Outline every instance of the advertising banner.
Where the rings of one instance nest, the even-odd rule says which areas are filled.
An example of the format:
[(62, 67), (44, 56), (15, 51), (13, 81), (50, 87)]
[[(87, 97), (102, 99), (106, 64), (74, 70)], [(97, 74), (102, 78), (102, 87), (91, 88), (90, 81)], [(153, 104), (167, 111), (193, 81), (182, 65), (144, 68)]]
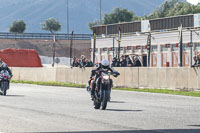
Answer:
[(149, 20), (143, 20), (141, 23), (141, 32), (149, 32), (150, 30), (150, 24)]
[(194, 27), (200, 27), (200, 14), (194, 14)]

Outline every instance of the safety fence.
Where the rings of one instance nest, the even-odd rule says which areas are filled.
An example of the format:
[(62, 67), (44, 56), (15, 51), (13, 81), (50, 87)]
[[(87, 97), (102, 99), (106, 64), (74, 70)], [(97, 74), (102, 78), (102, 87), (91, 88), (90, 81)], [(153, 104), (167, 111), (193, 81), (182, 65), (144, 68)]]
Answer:
[[(48, 33), (32, 33), (16, 34), (12, 33), (0, 32), (0, 39), (40, 39), (53, 40), (54, 38), (52, 34)], [(90, 40), (92, 36), (91, 34), (74, 34), (73, 36), (73, 40)], [(71, 38), (71, 34), (55, 34), (56, 39), (59, 40), (70, 40)]]

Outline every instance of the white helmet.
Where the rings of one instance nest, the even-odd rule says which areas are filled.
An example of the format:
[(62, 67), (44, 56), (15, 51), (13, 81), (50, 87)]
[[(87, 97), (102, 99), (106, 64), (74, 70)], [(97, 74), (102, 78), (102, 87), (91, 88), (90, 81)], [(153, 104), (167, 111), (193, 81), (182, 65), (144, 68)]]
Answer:
[(102, 60), (101, 64), (103, 69), (108, 69), (109, 65), (110, 64), (108, 60), (104, 59), (105, 60)]

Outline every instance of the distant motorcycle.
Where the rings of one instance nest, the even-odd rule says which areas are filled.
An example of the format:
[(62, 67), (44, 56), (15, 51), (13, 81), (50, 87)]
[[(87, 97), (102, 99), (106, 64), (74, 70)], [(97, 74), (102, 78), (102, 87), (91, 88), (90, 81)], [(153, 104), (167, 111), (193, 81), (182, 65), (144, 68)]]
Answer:
[[(113, 82), (111, 78), (110, 77), (112, 74), (115, 78), (116, 77), (120, 74), (116, 71), (113, 72), (113, 73), (105, 71), (101, 71), (100, 73), (100, 77), (96, 80), (97, 84), (96, 82), (95, 95), (93, 100), (94, 102), (94, 108), (96, 109), (100, 109), (102, 106), (102, 110), (105, 110), (107, 106), (107, 102), (109, 101), (110, 97), (111, 89), (113, 86)], [(90, 88), (92, 88), (92, 85), (94, 81), (94, 78), (93, 78), (90, 85)], [(100, 82), (100, 85), (97, 85), (98, 82)]]
[(7, 92), (7, 91), (9, 88), (9, 82), (11, 77), (10, 76), (8, 71), (6, 70), (2, 70), (0, 73), (0, 85), (1, 83), (0, 88), (1, 86), (0, 90), (0, 94), (6, 96)]

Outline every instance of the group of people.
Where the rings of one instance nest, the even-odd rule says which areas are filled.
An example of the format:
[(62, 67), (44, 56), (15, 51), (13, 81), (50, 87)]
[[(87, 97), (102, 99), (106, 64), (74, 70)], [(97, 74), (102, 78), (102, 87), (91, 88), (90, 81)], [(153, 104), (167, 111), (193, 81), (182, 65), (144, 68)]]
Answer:
[(114, 67), (141, 67), (142, 65), (139, 59), (139, 57), (135, 56), (132, 61), (129, 56), (124, 56), (123, 54), (120, 58), (120, 60), (118, 60), (115, 56), (113, 59), (111, 66)]
[(93, 62), (85, 57), (84, 55), (81, 55), (81, 57), (79, 60), (77, 57), (73, 57), (73, 60), (72, 67), (77, 67), (81, 68), (88, 67), (93, 67)]

